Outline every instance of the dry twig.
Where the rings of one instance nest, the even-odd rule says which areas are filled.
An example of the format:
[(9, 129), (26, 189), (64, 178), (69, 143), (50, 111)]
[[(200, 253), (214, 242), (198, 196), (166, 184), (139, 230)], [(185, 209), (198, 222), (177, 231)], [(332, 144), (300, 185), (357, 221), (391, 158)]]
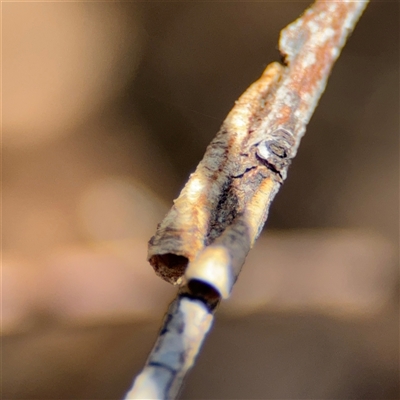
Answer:
[(273, 63), (268, 66), (259, 80), (249, 87), (236, 103), (216, 137), (208, 147), (204, 157), (149, 243), (149, 261), (159, 276), (171, 283), (182, 285), (177, 298), (171, 305), (157, 342), (144, 368), (126, 398), (130, 399), (157, 398), (176, 398), (184, 376), (192, 365), (203, 340), (211, 325), (213, 311), (221, 298), (228, 297), (248, 252), (253, 245), (265, 222), (271, 202), (285, 179), (291, 159), (296, 155), (301, 138), (324, 89), (331, 70), (347, 38), (367, 4), (368, 0), (353, 2), (343, 0), (329, 1), (317, 0), (301, 17), (281, 32), (279, 46), (285, 64)]

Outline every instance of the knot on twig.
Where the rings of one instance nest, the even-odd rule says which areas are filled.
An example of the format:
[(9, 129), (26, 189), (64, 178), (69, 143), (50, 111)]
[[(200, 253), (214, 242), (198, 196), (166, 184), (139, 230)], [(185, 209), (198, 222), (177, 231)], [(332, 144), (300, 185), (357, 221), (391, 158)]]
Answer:
[(290, 164), (293, 151), (292, 151), (295, 141), (292, 133), (285, 129), (281, 128), (270, 133), (266, 135), (265, 139), (263, 140), (257, 145), (256, 152), (257, 157), (271, 170), (276, 173), (279, 174), (282, 179), (286, 179), (286, 170)]

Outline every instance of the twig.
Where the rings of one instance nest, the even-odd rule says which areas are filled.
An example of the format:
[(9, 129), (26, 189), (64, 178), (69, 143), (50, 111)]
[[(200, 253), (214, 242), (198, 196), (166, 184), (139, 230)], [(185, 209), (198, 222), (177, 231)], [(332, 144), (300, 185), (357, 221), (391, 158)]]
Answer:
[(192, 366), (203, 341), (211, 326), (213, 316), (210, 310), (203, 301), (181, 291), (177, 298), (171, 303), (158, 339), (146, 363), (146, 367), (136, 379), (133, 388), (127, 395), (126, 399), (154, 399), (175, 398), (179, 392), (186, 373)]
[(191, 366), (212, 321), (212, 313), (221, 298), (228, 297), (249, 251), (262, 229), (272, 201), (286, 177), (289, 164), (296, 154), (303, 134), (322, 93), (333, 65), (350, 33), (369, 0), (351, 2), (343, 0), (329, 1), (317, 0), (301, 17), (281, 32), (279, 47), (284, 59), (284, 65), (273, 63), (268, 66), (261, 77), (240, 97), (224, 122), (218, 134), (208, 147), (204, 157), (149, 243), (149, 260), (158, 275), (167, 281), (181, 286), (180, 294), (170, 307), (163, 329), (143, 371), (137, 378), (126, 399), (152, 398), (163, 399), (176, 397), (185, 374)]

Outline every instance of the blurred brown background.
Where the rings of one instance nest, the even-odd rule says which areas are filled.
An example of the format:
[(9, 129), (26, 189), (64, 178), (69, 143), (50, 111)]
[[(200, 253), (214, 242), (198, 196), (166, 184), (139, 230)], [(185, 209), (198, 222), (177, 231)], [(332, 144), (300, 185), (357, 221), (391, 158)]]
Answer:
[[(237, 98), (260, 75), (267, 64), (280, 58), (277, 49), (279, 30), (299, 16), (309, 2), (112, 3), (18, 2), (2, 4), (3, 231), (2, 296), (2, 399), (120, 399), (141, 367), (154, 341), (162, 316), (176, 290), (156, 277), (146, 261), (147, 242)], [(399, 399), (399, 303), (398, 298), (399, 184), (399, 2), (371, 2), (338, 61), (284, 185), (274, 203), (267, 228), (250, 255), (232, 296), (219, 310), (215, 325), (181, 396), (186, 399)]]

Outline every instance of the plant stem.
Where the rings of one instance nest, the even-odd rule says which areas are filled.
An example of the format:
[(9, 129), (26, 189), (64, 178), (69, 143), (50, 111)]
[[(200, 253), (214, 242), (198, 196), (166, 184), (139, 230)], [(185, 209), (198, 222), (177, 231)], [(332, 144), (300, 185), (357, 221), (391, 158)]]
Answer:
[(304, 14), (281, 32), (279, 46), (285, 64), (273, 63), (268, 66), (259, 80), (250, 86), (237, 102), (227, 117), (216, 137), (208, 147), (204, 157), (190, 178), (149, 244), (149, 260), (158, 275), (167, 281), (181, 286), (177, 299), (171, 304), (163, 328), (142, 372), (136, 379), (126, 399), (169, 399), (177, 396), (185, 375), (192, 365), (212, 322), (212, 314), (221, 298), (228, 297), (249, 251), (264, 226), (271, 203), (286, 177), (288, 168), (297, 151), (309, 121), (325, 88), (330, 72), (349, 34), (354, 28), (369, 0), (351, 2), (343, 0), (327, 1), (317, 0)]

